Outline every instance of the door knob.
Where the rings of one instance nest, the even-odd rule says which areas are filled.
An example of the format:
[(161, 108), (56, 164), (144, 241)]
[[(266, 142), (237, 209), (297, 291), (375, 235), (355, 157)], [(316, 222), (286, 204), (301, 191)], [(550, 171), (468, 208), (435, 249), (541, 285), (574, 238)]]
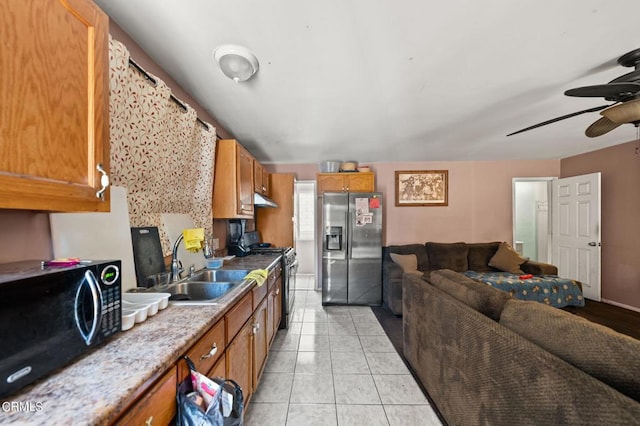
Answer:
[(597, 242), (589, 242), (588, 245), (593, 247), (597, 246), (601, 246), (601, 243)]

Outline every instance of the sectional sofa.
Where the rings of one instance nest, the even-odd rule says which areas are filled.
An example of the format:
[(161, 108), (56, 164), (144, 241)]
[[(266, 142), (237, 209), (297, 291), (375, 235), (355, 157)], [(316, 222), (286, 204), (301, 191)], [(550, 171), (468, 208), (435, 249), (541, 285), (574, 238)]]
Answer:
[[(479, 273), (487, 273), (500, 271), (498, 267), (491, 266), (492, 260), (499, 250), (505, 246), (504, 242), (465, 243), (447, 243), (427, 242), (423, 244), (394, 245), (383, 248), (382, 274), (383, 302), (394, 314), (399, 315), (403, 313), (402, 299), (403, 289), (402, 281), (404, 272), (421, 276), (435, 270), (448, 269), (462, 274), (468, 271), (473, 271)], [(536, 275), (557, 275), (557, 267), (550, 264), (528, 260), (522, 258), (517, 269), (519, 273)], [(413, 256), (416, 262), (412, 265)], [(507, 255), (511, 254), (507, 251)]]
[(514, 299), (508, 294), (449, 270), (437, 270), (424, 275), (404, 274), (403, 299), (403, 324), (404, 356), (444, 418), (450, 425), (640, 425), (640, 341), (545, 304)]

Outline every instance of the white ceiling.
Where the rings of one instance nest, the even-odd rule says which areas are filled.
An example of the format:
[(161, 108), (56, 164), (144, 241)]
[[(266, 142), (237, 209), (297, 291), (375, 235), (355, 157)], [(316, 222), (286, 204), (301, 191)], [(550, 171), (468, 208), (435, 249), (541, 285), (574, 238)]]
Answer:
[[(321, 160), (404, 161), (535, 159), (556, 159), (634, 140), (637, 130), (629, 123), (593, 140), (584, 136), (584, 129), (601, 115), (592, 112), (507, 138), (508, 133), (551, 118), (608, 103), (598, 98), (569, 98), (562, 93), (569, 88), (605, 83), (632, 70), (615, 64), (618, 56), (640, 47), (640, 0), (451, 0), (445, 1), (423, 0), (234, 0), (95, 0), (99, 5), (169, 74), (263, 163), (314, 163)], [(236, 84), (224, 76), (211, 56), (216, 46), (229, 43), (250, 47), (260, 61), (260, 71), (248, 82)]]

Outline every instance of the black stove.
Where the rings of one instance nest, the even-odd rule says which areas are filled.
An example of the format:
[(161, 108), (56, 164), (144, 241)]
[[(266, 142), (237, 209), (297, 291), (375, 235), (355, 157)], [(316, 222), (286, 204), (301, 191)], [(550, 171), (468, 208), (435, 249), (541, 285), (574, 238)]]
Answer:
[(250, 246), (248, 251), (248, 255), (272, 254), (279, 254), (283, 257), (281, 258), (282, 272), (282, 282), (283, 286), (282, 297), (282, 319), (279, 328), (286, 329), (290, 320), (289, 315), (292, 311), (295, 299), (296, 277), (298, 266), (295, 249), (292, 247), (276, 247), (264, 244), (257, 243)]

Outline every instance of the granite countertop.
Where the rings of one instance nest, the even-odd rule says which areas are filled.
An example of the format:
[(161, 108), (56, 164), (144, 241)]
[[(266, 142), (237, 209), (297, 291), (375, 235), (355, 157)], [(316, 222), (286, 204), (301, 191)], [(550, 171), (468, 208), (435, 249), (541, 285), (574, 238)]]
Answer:
[[(169, 368), (214, 324), (223, 316), (225, 312), (256, 284), (252, 279), (244, 282), (218, 300), (216, 305), (189, 305), (171, 304), (165, 309), (129, 330), (120, 333), (63, 368), (27, 387), (17, 394), (0, 401), (0, 424), (104, 424), (114, 422), (130, 402), (131, 395), (144, 385), (156, 380)], [(226, 261), (222, 269), (265, 269), (273, 267), (280, 258), (278, 254), (261, 254)]]

